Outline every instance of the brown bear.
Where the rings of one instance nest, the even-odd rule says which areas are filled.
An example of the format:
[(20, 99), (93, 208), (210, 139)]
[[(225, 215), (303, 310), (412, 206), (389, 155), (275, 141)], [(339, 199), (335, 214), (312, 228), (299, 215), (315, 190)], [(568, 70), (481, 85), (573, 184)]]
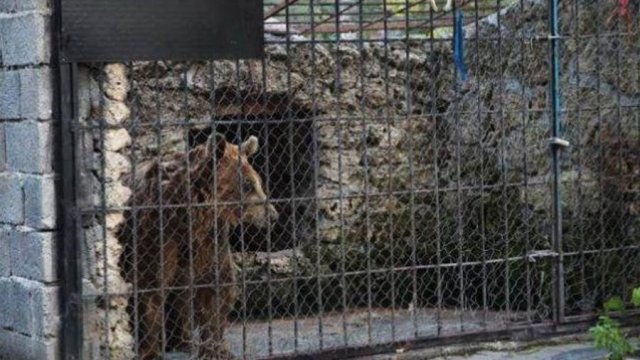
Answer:
[(133, 286), (134, 294), (131, 303), (133, 311), (132, 320), (137, 333), (139, 359), (150, 359), (162, 354), (168, 338), (177, 335), (182, 345), (189, 344), (203, 358), (228, 358), (230, 354), (223, 341), (223, 328), (236, 298), (234, 266), (228, 237), (229, 228), (243, 223), (261, 226), (278, 216), (275, 208), (267, 202), (262, 180), (247, 160), (258, 151), (258, 139), (253, 136), (238, 146), (228, 143), (222, 135), (212, 135), (206, 143), (193, 148), (188, 154), (176, 154), (161, 160), (154, 160), (142, 165), (131, 179), (134, 194), (130, 203), (132, 209), (125, 212), (125, 224), (118, 232), (125, 249), (120, 260), (125, 278)]

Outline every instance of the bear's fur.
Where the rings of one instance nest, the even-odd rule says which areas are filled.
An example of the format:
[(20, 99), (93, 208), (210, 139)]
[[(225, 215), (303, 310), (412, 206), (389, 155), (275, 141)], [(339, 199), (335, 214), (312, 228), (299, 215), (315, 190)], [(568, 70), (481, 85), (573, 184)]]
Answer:
[(193, 148), (188, 154), (176, 154), (162, 160), (154, 160), (142, 165), (130, 181), (135, 193), (130, 202), (132, 209), (125, 212), (125, 222), (118, 234), (126, 249), (120, 259), (125, 279), (133, 285), (134, 295), (130, 303), (138, 309), (131, 318), (136, 324), (139, 346), (138, 353), (140, 359), (151, 359), (162, 353), (162, 346), (171, 337), (178, 337), (182, 345), (188, 344), (202, 357), (211, 359), (230, 357), (223, 341), (223, 328), (236, 298), (234, 268), (228, 237), (229, 227), (244, 223), (261, 226), (278, 215), (275, 210), (267, 201), (260, 176), (248, 162), (248, 158), (258, 150), (258, 140), (253, 136), (239, 146), (228, 143), (221, 135), (213, 135), (206, 143)]

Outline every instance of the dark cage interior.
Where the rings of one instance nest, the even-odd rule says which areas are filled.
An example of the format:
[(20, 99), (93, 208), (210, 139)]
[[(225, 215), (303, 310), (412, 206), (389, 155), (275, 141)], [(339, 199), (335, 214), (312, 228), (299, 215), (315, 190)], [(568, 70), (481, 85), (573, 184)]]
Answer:
[[(630, 302), (629, 289), (640, 285), (640, 52), (637, 21), (628, 31), (618, 3), (605, 1), (560, 1), (557, 33), (551, 28), (549, 3), (535, 0), (468, 0), (437, 3), (438, 11), (428, 1), (270, 0), (265, 2), (265, 59), (194, 61), (159, 61), (80, 66), (77, 127), (83, 222), (84, 329), (86, 358), (172, 357), (174, 352), (240, 358), (367, 353), (407, 344), (436, 343), (524, 333), (532, 337), (567, 326), (577, 329), (598, 316), (603, 303), (613, 295)], [(549, 148), (553, 124), (570, 146)], [(463, 33), (454, 29), (456, 9), (463, 12)], [(455, 37), (464, 54), (452, 46)]]
[[(239, 119), (232, 116), (213, 120), (216, 125), (214, 130), (233, 142), (237, 142), (251, 135), (257, 136), (261, 142), (260, 150), (253, 158), (252, 164), (262, 177), (271, 201), (281, 216), (268, 228), (259, 228), (251, 225), (234, 228), (230, 240), (235, 251), (279, 251), (312, 243), (315, 211), (312, 201), (305, 201), (301, 199), (313, 199), (315, 191), (314, 174), (314, 162), (317, 158), (311, 145), (313, 141), (312, 120), (308, 118), (309, 113), (283, 103), (281, 112), (257, 112)], [(213, 131), (212, 127), (190, 129), (189, 144), (192, 148), (205, 142)]]

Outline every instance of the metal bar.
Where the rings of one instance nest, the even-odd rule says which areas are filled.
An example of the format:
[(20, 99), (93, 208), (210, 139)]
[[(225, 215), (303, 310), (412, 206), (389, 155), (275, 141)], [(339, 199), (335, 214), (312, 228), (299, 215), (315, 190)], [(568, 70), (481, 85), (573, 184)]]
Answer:
[[(318, 202), (319, 169), (320, 161), (320, 152), (319, 154), (320, 145), (318, 140), (319, 134), (317, 117), (320, 112), (317, 101), (317, 92), (316, 85), (317, 71), (316, 67), (317, 51), (315, 44), (316, 38), (316, 33), (314, 23), (314, 18), (312, 15), (311, 20), (311, 43), (315, 45), (311, 47), (310, 61), (311, 59), (311, 88), (312, 102), (311, 106), (312, 126), (312, 146), (314, 154), (313, 159), (314, 195), (312, 201), (315, 201), (314, 212), (314, 222), (316, 254), (315, 263), (315, 269), (317, 280), (316, 284), (318, 308), (318, 345), (321, 350), (324, 349), (324, 329), (323, 318), (324, 310), (322, 276), (321, 238), (319, 229), (320, 217)], [(315, 10), (314, 1), (309, 1), (309, 12), (313, 15)]]
[[(404, 4), (404, 6), (397, 10), (393, 11), (389, 11), (387, 7), (391, 5), (389, 1), (384, 1), (383, 10), (383, 16), (376, 20), (370, 22), (363, 26), (363, 29), (368, 30), (372, 26), (378, 25), (381, 23), (387, 24), (383, 26), (388, 29), (389, 24), (393, 22), (393, 20), (388, 20), (393, 16), (402, 12), (408, 12), (409, 9), (426, 1), (424, 0), (420, 0), (416, 2), (411, 4)], [(403, 19), (400, 23), (404, 23)]]
[(290, 5), (292, 5), (299, 1), (297, 0), (284, 0), (284, 1), (276, 5), (269, 10), (268, 10), (264, 16), (265, 20), (275, 15)]
[[(308, 196), (300, 196), (298, 197), (279, 199), (272, 199), (271, 202), (279, 203), (295, 201), (330, 200), (334, 200), (339, 199), (339, 196), (326, 196), (317, 198)], [(158, 209), (159, 207), (152, 205), (139, 205), (135, 207), (129, 206), (112, 206), (107, 208), (107, 212), (114, 212), (137, 209)], [(454, 187), (439, 187), (437, 188), (425, 188), (413, 189), (418, 194), (425, 194), (434, 193), (438, 191), (446, 193), (458, 190)], [(78, 210), (81, 215), (99, 213), (102, 208), (90, 207)], [(175, 204), (164, 204), (159, 208), (177, 208), (186, 207), (187, 203), (179, 203)], [(344, 194), (343, 199), (351, 199), (364, 198), (366, 194)], [(479, 191), (481, 186), (460, 186), (463, 191)], [(373, 192), (366, 195), (370, 197), (379, 197), (389, 195), (389, 192)], [(484, 190), (493, 190), (497, 188), (501, 188), (503, 184), (494, 184), (492, 185), (484, 184)], [(396, 190), (391, 192), (392, 195), (410, 195), (410, 190)], [(207, 207), (214, 204), (210, 202), (199, 202), (190, 205), (194, 207)], [(528, 182), (529, 186), (540, 186), (548, 185), (548, 183), (540, 181)], [(242, 204), (239, 201), (220, 201), (220, 205), (233, 205)], [(509, 182), (506, 187), (520, 187), (525, 184), (522, 182)], [(262, 203), (263, 202), (245, 202), (245, 204)], [(602, 176), (603, 180), (613, 178), (610, 176), (606, 177)], [(630, 180), (633, 177), (629, 176)]]
[[(357, 32), (360, 25), (353, 23), (345, 22), (340, 24), (324, 24), (317, 26), (316, 32), (320, 33), (336, 33)], [(419, 20), (412, 20), (407, 23), (405, 20), (395, 20), (387, 18), (387, 24), (386, 29), (391, 30), (399, 30), (422, 29), (426, 25), (425, 21)], [(370, 31), (383, 30), (385, 27), (383, 23), (376, 22), (370, 24), (364, 28), (364, 31)], [(440, 27), (447, 27), (452, 26), (452, 22), (446, 19), (434, 21), (431, 28)], [(471, 23), (471, 21), (465, 21), (467, 25)]]
[[(598, 165), (601, 170), (605, 165), (605, 159), (604, 146), (602, 142), (602, 134), (604, 121), (603, 120), (602, 97), (601, 92), (603, 80), (602, 71), (603, 64), (601, 50), (602, 28), (604, 24), (601, 11), (594, 21), (596, 24), (596, 32), (595, 36), (596, 42), (595, 66), (596, 72), (596, 88), (597, 130)], [(603, 171), (599, 171), (597, 175), (597, 181), (599, 196), (599, 216), (598, 218), (600, 247), (599, 266), (600, 273), (595, 275), (599, 275), (600, 283), (595, 286), (595, 294), (603, 296), (606, 292), (606, 272), (601, 270), (606, 268), (605, 261), (603, 255), (606, 248), (606, 244), (605, 240), (606, 236), (604, 219), (605, 207), (604, 184), (604, 176)]]
[[(158, 218), (159, 234), (158, 238), (160, 265), (160, 287), (159, 291), (160, 295), (160, 306), (161, 330), (160, 339), (161, 337), (161, 350), (162, 358), (166, 358), (166, 310), (165, 312), (166, 304), (165, 263), (164, 256), (165, 234), (165, 228), (163, 202), (163, 192), (162, 171), (158, 171), (157, 178), (157, 188), (156, 188), (158, 199)], [(162, 135), (161, 118), (159, 114), (161, 114), (161, 101), (160, 94), (164, 91), (162, 84), (156, 91), (155, 105), (158, 116), (155, 120), (157, 126), (155, 130), (156, 142), (156, 146), (159, 151), (156, 155), (156, 160), (160, 163), (162, 160)], [(158, 86), (160, 77), (158, 62), (155, 62), (153, 72)], [(150, 341), (157, 341), (157, 339), (153, 339)], [(106, 263), (104, 268), (107, 269)]]
[[(213, 259), (220, 259), (220, 254), (221, 248), (220, 243), (220, 239), (228, 240), (229, 232), (227, 226), (221, 221), (219, 216), (220, 206), (218, 199), (219, 195), (218, 190), (219, 186), (218, 179), (218, 164), (220, 160), (217, 156), (216, 151), (212, 157), (211, 164), (213, 171), (213, 177), (212, 181), (213, 195), (214, 202), (211, 206), (215, 215), (213, 222), (213, 232), (212, 236), (214, 240), (214, 250)], [(218, 133), (214, 100), (212, 96), (210, 107), (210, 125), (212, 130), (211, 139), (216, 139)], [(223, 286), (221, 279), (221, 264), (218, 263), (214, 265), (214, 279), (213, 283), (217, 294), (220, 294)], [(209, 71), (209, 83), (211, 88), (215, 90), (216, 84), (216, 76), (214, 63), (211, 60), (208, 65)], [(220, 296), (215, 296), (215, 318), (220, 320), (221, 316), (220, 310), (221, 306)]]
[[(434, 28), (433, 23), (433, 19), (429, 19), (431, 20), (425, 20), (421, 23), (416, 26), (420, 28), (428, 24), (430, 24), (432, 29)], [(455, 0), (454, 3), (454, 7), (456, 6), (459, 8), (461, 8), (475, 1), (476, 0), (465, 0), (459, 5), (457, 5)], [(491, 11), (485, 15), (482, 16), (485, 16), (496, 12), (496, 10), (497, 10), (499, 14), (499, 7), (498, 9), (490, 9)], [(438, 19), (444, 17), (445, 13), (441, 13), (434, 18)]]
[[(549, 39), (548, 35), (544, 36), (535, 35), (531, 36), (514, 35), (511, 39), (515, 40), (522, 39), (531, 42), (543, 42), (547, 43)], [(426, 36), (413, 37), (412, 39), (432, 41), (438, 43), (447, 42), (451, 42), (451, 37), (440, 37), (432, 40)], [(599, 37), (609, 39), (617, 39), (625, 36), (624, 34), (614, 33), (603, 33)], [(358, 27), (348, 22), (344, 22), (342, 27), (347, 26), (343, 32), (357, 32)], [(399, 24), (404, 24), (404, 22), (399, 20), (391, 20), (388, 28), (400, 27), (397, 31), (405, 28)], [(301, 36), (290, 39), (294, 42), (299, 44), (310, 43), (310, 39)], [(430, 23), (423, 19), (422, 23), (415, 26), (412, 25), (410, 29), (423, 29)], [(451, 21), (444, 22), (441, 20), (433, 23), (436, 24), (444, 24), (441, 26), (433, 26), (430, 28), (439, 27), (452, 27)], [(380, 30), (385, 27), (377, 24), (363, 31), (369, 31)], [(335, 40), (325, 39), (319, 39), (314, 42), (319, 43), (332, 44)], [(371, 43), (379, 43), (383, 40), (379, 38), (372, 38), (364, 41)], [(269, 44), (283, 44), (285, 40), (274, 39), (269, 41)], [(581, 35), (580, 38), (585, 39), (596, 38), (595, 34), (589, 34), (585, 35)], [(358, 41), (357, 39), (343, 39), (342, 43), (354, 43)], [(563, 40), (570, 39), (569, 35), (558, 35), (558, 40)], [(484, 40), (497, 40), (496, 36), (487, 36), (481, 38)], [(320, 29), (317, 33), (334, 33), (335, 31), (324, 30)], [(399, 40), (405, 39), (403, 35), (392, 39)], [(493, 14), (495, 12), (486, 12), (482, 17)], [(470, 24), (471, 20), (465, 20), (465, 26)]]
[[(299, 204), (294, 200), (290, 203), (291, 213), (291, 231), (293, 242), (293, 264), (292, 269), (294, 276), (293, 284), (294, 298), (294, 353), (299, 353), (299, 321), (298, 321), (300, 309), (298, 292), (299, 290), (299, 282), (297, 278), (299, 270), (298, 267), (298, 252), (299, 242), (297, 234), (297, 212)], [(294, 125), (294, 115), (291, 110), (291, 102), (288, 100), (285, 110), (285, 119), (287, 122), (288, 131), (289, 171), (289, 190), (292, 198), (296, 196), (295, 167), (295, 159), (294, 154), (297, 152), (294, 143), (294, 133), (293, 129)], [(290, 16), (289, 7), (287, 7), (285, 12), (286, 16), (286, 53), (291, 54), (290, 29)], [(287, 93), (293, 93), (292, 86), (291, 67), (291, 58), (289, 55), (286, 60), (287, 71), (286, 78)]]
[[(523, 165), (523, 182), (524, 204), (529, 204), (529, 163), (528, 154), (527, 129), (529, 122), (529, 114), (527, 110), (527, 103), (524, 85), (521, 90), (520, 99), (522, 103), (522, 148), (524, 149), (522, 161)], [(526, 308), (527, 320), (531, 325), (533, 322), (531, 315), (533, 311), (532, 286), (531, 278), (532, 274), (531, 264), (527, 261), (525, 264)], [(522, 208), (522, 221), (524, 225), (525, 239), (525, 245), (523, 251), (523, 258), (531, 251), (531, 238), (530, 234), (531, 228), (529, 223), (531, 219), (531, 210), (527, 207)], [(526, 64), (521, 61), (520, 66), (521, 77), (525, 79), (526, 69)], [(520, 40), (520, 52), (525, 57), (526, 48), (524, 40)], [(519, 0), (520, 13), (523, 14), (525, 10), (524, 0)]]
[[(295, 201), (332, 200), (339, 200), (340, 196), (325, 196), (316, 198), (309, 196), (299, 196), (282, 199), (272, 199), (271, 201), (275, 203), (283, 203)], [(447, 193), (457, 191), (457, 187), (440, 187), (436, 188), (414, 189), (415, 194), (429, 194), (437, 192)], [(389, 192), (372, 192), (366, 195), (372, 197), (384, 197), (390, 195), (398, 196), (401, 195), (410, 195), (411, 190), (397, 190)], [(163, 204), (162, 206), (146, 205), (138, 205), (136, 209), (155, 209), (178, 208), (188, 207), (186, 203), (180, 203), (176, 204)], [(134, 208), (130, 206), (113, 206), (108, 208), (109, 212), (129, 210)], [(344, 194), (342, 199), (357, 199), (364, 198), (366, 194)], [(101, 208), (88, 208), (80, 210), (82, 214), (94, 214), (100, 212)], [(210, 202), (191, 203), (191, 207), (209, 207), (215, 203)], [(460, 189), (464, 191), (476, 191), (480, 190), (480, 186), (461, 186)], [(484, 190), (492, 190), (503, 187), (503, 184), (496, 184), (490, 185), (484, 184)], [(240, 201), (219, 201), (218, 205), (235, 205), (242, 204)], [(531, 182), (527, 185), (543, 186), (548, 184), (537, 180), (536, 182)], [(506, 187), (519, 187), (524, 186), (522, 182), (510, 183)], [(261, 204), (261, 201), (247, 201), (244, 204)]]
[[(138, 291), (139, 279), (139, 274), (136, 268), (133, 272), (133, 312), (134, 310), (133, 321), (134, 353), (138, 354), (141, 341), (140, 334), (140, 326), (141, 320), (139, 310), (140, 299)], [(132, 149), (136, 149), (138, 145), (138, 138), (139, 132), (137, 126), (139, 122), (138, 114), (139, 104), (139, 98), (137, 93), (132, 85), (130, 92), (132, 98), (131, 119), (132, 123), (131, 132), (131, 145)], [(133, 197), (131, 213), (133, 218), (132, 240), (133, 258), (133, 264), (138, 264), (139, 258), (138, 248), (139, 242), (138, 234), (139, 218), (139, 212), (136, 207), (137, 199)], [(131, 151), (131, 174), (137, 174), (138, 158), (136, 151)], [(133, 65), (130, 61), (128, 65), (129, 73), (129, 83), (133, 85)], [(135, 191), (138, 185), (138, 178), (133, 175), (131, 188)]]
[[(506, 131), (504, 109), (505, 80), (504, 75), (506, 71), (503, 67), (503, 37), (502, 24), (503, 18), (499, 10), (497, 13), (497, 24), (498, 32), (497, 49), (498, 57), (497, 61), (500, 66), (499, 72), (498, 97), (498, 110), (500, 141), (500, 161), (501, 177), (503, 186), (501, 190), (503, 218), (503, 232), (502, 236), (504, 239), (504, 259), (509, 258), (511, 250), (511, 238), (509, 220), (509, 216), (507, 194), (507, 186), (508, 182), (507, 173), (507, 151), (505, 145)], [(504, 284), (505, 310), (507, 318), (511, 318), (511, 278), (509, 262), (505, 262), (505, 280)], [(497, 8), (501, 10), (501, 0), (497, 0)]]
[[(247, 322), (247, 302), (248, 298), (247, 289), (246, 242), (246, 224), (241, 220), (238, 225), (241, 248), (241, 267), (240, 272), (241, 278), (240, 282), (241, 288), (241, 306), (242, 336), (242, 357), (245, 358), (250, 355), (247, 353), (248, 345)], [(242, 124), (245, 116), (241, 116), (236, 123), (236, 130), (235, 143), (239, 144), (244, 140)], [(241, 89), (242, 78), (240, 68), (241, 64), (239, 59), (234, 60), (235, 69), (234, 74), (236, 86)], [(245, 211), (248, 205), (246, 200), (249, 195), (242, 185), (240, 188), (240, 206), (241, 212)], [(237, 175), (241, 182), (245, 182), (245, 175), (243, 171), (242, 161), (238, 161), (236, 167)], [(239, 92), (236, 92), (233, 101), (242, 108), (245, 107)], [(229, 237), (224, 238), (225, 246), (230, 246)]]
[[(582, 140), (584, 132), (584, 126), (579, 126), (575, 139), (576, 143), (576, 159), (578, 176), (573, 186), (575, 194), (574, 204), (578, 204), (572, 220), (573, 224), (572, 233), (578, 233), (579, 239), (578, 249), (580, 252), (579, 267), (580, 265), (580, 299), (587, 299), (587, 281), (585, 265), (585, 255), (583, 251), (585, 248), (585, 225), (583, 216), (585, 203), (583, 189), (583, 149)], [(573, 36), (576, 48), (576, 52), (579, 54), (582, 48), (581, 36), (579, 36), (580, 6), (580, 0), (575, 0), (573, 8), (574, 13), (572, 17), (574, 19)], [(580, 89), (582, 80), (581, 73), (581, 65), (580, 56), (577, 55), (575, 63), (576, 87)], [(575, 116), (577, 120), (576, 124), (582, 124), (581, 119), (581, 112), (583, 107), (580, 101), (576, 101)], [(575, 250), (567, 248), (568, 251)]]
[[(390, 268), (384, 267), (369, 270), (347, 271), (343, 275), (348, 276), (357, 276), (369, 274), (386, 274), (390, 272), (397, 273), (405, 272), (409, 273), (414, 270), (431, 270), (450, 269), (454, 270), (461, 266), (470, 268), (482, 266), (484, 261), (468, 261), (463, 263), (455, 262), (410, 266), (395, 266)], [(484, 264), (494, 265), (501, 264), (523, 262), (537, 262), (537, 259), (543, 260), (547, 258), (556, 258), (557, 254), (539, 255), (529, 253), (524, 256), (520, 255), (507, 258), (500, 258), (485, 260)], [(308, 275), (310, 276), (286, 277), (272, 279), (272, 283), (285, 283), (296, 279), (301, 280), (314, 280), (318, 275)], [(604, 251), (608, 253), (635, 250), (640, 250), (640, 246), (624, 246), (614, 250)], [(343, 276), (342, 272), (333, 272), (335, 273), (320, 274), (320, 278), (327, 279), (339, 278)], [(173, 286), (165, 287), (165, 290), (174, 291), (180, 291), (189, 290), (189, 285), (183, 286)], [(206, 284), (202, 285), (194, 285), (194, 289), (202, 289), (217, 288), (219, 284)], [(160, 287), (137, 290), (139, 294), (158, 292)], [(115, 291), (109, 293), (110, 296), (131, 295), (134, 294), (129, 291), (119, 292)], [(251, 285), (264, 284), (264, 280), (247, 280), (246, 283)], [(238, 281), (232, 282), (220, 283), (219, 286), (225, 287), (238, 285)], [(591, 255), (601, 255), (601, 250), (591, 250), (584, 253)], [(582, 255), (578, 251), (565, 254), (565, 257), (576, 256)], [(85, 297), (101, 298), (103, 294), (87, 294)]]
[[(437, 185), (434, 194), (436, 209), (436, 256), (438, 265), (436, 269), (436, 280), (437, 310), (436, 314), (437, 334), (440, 335), (442, 331), (442, 321), (441, 316), (443, 304), (442, 271), (442, 240), (440, 200), (440, 192)], [(440, 180), (440, 172), (437, 153), (439, 153), (439, 141), (437, 131), (437, 125), (438, 119), (436, 116), (436, 105), (437, 91), (435, 86), (433, 86), (430, 93), (431, 99), (431, 118), (435, 125), (433, 130), (431, 139), (434, 153), (433, 160), (435, 184), (439, 184)], [(429, 46), (432, 64), (436, 62), (434, 47), (434, 32), (430, 31)], [(434, 18), (434, 14), (433, 9), (430, 9), (430, 20), (432, 25)], [(435, 66), (433, 72), (436, 73)]]
[[(342, 310), (342, 319), (343, 341), (345, 346), (348, 346), (348, 328), (346, 319), (348, 310), (347, 295), (346, 263), (345, 230), (345, 219), (343, 207), (345, 203), (344, 200), (344, 185), (343, 181), (344, 167), (343, 153), (344, 149), (342, 142), (343, 126), (341, 119), (341, 111), (340, 106), (341, 102), (342, 82), (342, 67), (340, 59), (340, 45), (341, 38), (340, 33), (337, 33), (335, 48), (336, 65), (335, 84), (335, 95), (337, 106), (336, 121), (336, 131), (338, 151), (338, 192), (339, 196), (338, 213), (340, 226), (339, 231), (341, 255), (340, 258), (340, 267), (342, 276), (340, 278)], [(340, 23), (340, 0), (334, 0), (335, 22), (337, 27)]]
[[(454, 101), (452, 105), (453, 120), (455, 143), (454, 153), (455, 161), (455, 196), (456, 200), (455, 229), (454, 237), (456, 240), (457, 261), (459, 265), (457, 271), (459, 291), (457, 302), (460, 310), (459, 319), (459, 326), (460, 332), (465, 332), (464, 321), (465, 298), (464, 267), (461, 265), (464, 261), (463, 217), (464, 218), (463, 212), (461, 174), (461, 147), (460, 118), (458, 115), (458, 102)], [(459, 73), (457, 66), (452, 67), (453, 75), (453, 92), (458, 96), (460, 88), (458, 80)], [(457, 7), (456, 1), (453, 1), (453, 9), (452, 16), (454, 19)]]
[[(564, 321), (565, 296), (564, 291), (564, 272), (562, 236), (562, 224), (561, 183), (560, 150), (560, 146), (551, 144), (551, 148), (553, 181), (552, 189), (553, 195), (553, 231), (552, 238), (554, 251), (561, 255), (555, 260), (555, 276), (553, 298), (554, 302), (553, 307), (553, 318), (555, 324), (559, 324)], [(560, 138), (560, 133), (561, 110), (560, 95), (560, 64), (559, 41), (557, 37), (559, 36), (559, 5), (558, 0), (549, 0), (549, 39), (551, 62), (551, 80), (550, 84), (551, 98), (551, 130), (553, 138)]]
[[(199, 119), (191, 122), (177, 120), (175, 121), (163, 120), (162, 129), (166, 128), (189, 125), (195, 127), (209, 125), (211, 120), (203, 119)], [(228, 120), (228, 116), (249, 116), (246, 114), (233, 113), (224, 115), (219, 118), (214, 118), (217, 124), (224, 125), (235, 125), (238, 120)], [(341, 120), (357, 121), (368, 120), (385, 120), (385, 116), (354, 116), (342, 115)], [(581, 109), (584, 112), (592, 112), (604, 110), (616, 110), (618, 106), (587, 107), (582, 104)], [(275, 124), (282, 123), (282, 120), (254, 120), (249, 118), (242, 121), (245, 124), (260, 124), (264, 123)], [(74, 124), (72, 129), (73, 131), (88, 130), (99, 130), (99, 125), (80, 125)], [(434, 111), (433, 113), (414, 115), (413, 118), (417, 119), (423, 119), (438, 115), (442, 116), (448, 114), (445, 112)], [(335, 117), (318, 114), (316, 121), (321, 122), (338, 122)], [(110, 125), (106, 124), (104, 129), (125, 129), (132, 130), (132, 127), (120, 125)], [(529, 108), (528, 113), (547, 113), (549, 108)], [(620, 104), (621, 109), (636, 110), (640, 109), (640, 104), (634, 105), (624, 105)], [(148, 123), (139, 123), (136, 127), (141, 128), (155, 127), (155, 124), (147, 122)], [(476, 111), (463, 111), (459, 110), (458, 115), (477, 115)], [(480, 113), (489, 115), (498, 113), (498, 110), (484, 110)], [(303, 123), (309, 121), (304, 119), (294, 119), (289, 120), (295, 123)], [(571, 110), (560, 110), (559, 114), (565, 114)], [(400, 119), (403, 117), (390, 117), (393, 119)]]
[[(270, 218), (267, 224), (267, 268), (266, 275), (268, 306), (267, 313), (268, 311), (268, 352), (270, 356), (273, 355), (273, 300), (274, 294), (272, 280), (271, 260), (273, 227), (273, 222)], [(270, 176), (271, 172), (271, 167), (269, 159), (265, 159), (265, 186), (267, 193), (267, 200), (265, 204), (265, 207), (272, 203), (271, 193), (272, 194), (271, 188), (272, 188)], [(269, 124), (263, 122), (264, 153), (266, 157), (270, 155)], [(264, 88), (266, 88), (267, 78), (267, 57), (261, 59), (262, 69), (261, 81)], [(266, 214), (267, 209), (265, 209)]]
[[(363, 178), (364, 184), (365, 229), (366, 253), (367, 314), (367, 336), (368, 344), (372, 346), (373, 340), (372, 314), (373, 308), (373, 294), (372, 269), (372, 258), (371, 254), (373, 249), (371, 227), (371, 223), (370, 200), (369, 195), (370, 191), (370, 181), (369, 176), (370, 172), (368, 144), (367, 140), (368, 132), (367, 118), (363, 116), (361, 121), (362, 127), (363, 165), (365, 170)], [(358, 66), (361, 99), (359, 104), (361, 113), (364, 113), (366, 107), (365, 102), (366, 96), (364, 60), (360, 59)], [(358, 1), (359, 6), (358, 10), (360, 27), (358, 31), (359, 36), (358, 49), (361, 54), (364, 48), (363, 11), (363, 1)]]
[[(314, 28), (315, 29), (317, 30), (317, 27), (326, 23), (330, 21), (336, 17), (342, 15), (357, 5), (361, 6), (362, 2), (362, 0), (357, 0), (359, 1), (349, 4), (346, 6), (336, 14), (329, 14), (329, 16), (322, 20), (317, 23)], [(312, 30), (310, 26), (299, 31), (303, 34), (307, 33)], [(359, 19), (358, 23), (361, 27), (363, 19)], [(360, 8), (359, 14), (362, 15), (362, 12)], [(314, 17), (314, 14), (312, 12), (311, 17)]]
[[(623, 165), (622, 124), (621, 93), (619, 90), (616, 94), (616, 105), (617, 109), (615, 110), (616, 126), (616, 135), (618, 144), (617, 149), (617, 170), (616, 172), (618, 177), (616, 181), (617, 186), (622, 187), (623, 169)], [(621, 66), (621, 47), (620, 45), (616, 47), (615, 56), (616, 81), (620, 85), (622, 81)], [(630, 291), (628, 286), (635, 287), (635, 283), (629, 285), (628, 274), (625, 270), (622, 274), (623, 281), (622, 286), (619, 290), (623, 294), (628, 294)], [(618, 229), (623, 226), (621, 217), (616, 216), (609, 221), (614, 223), (614, 227)], [(622, 191), (616, 192), (617, 198), (611, 200), (619, 202), (623, 202), (622, 195)], [(622, 259), (618, 259), (622, 264), (629, 262), (633, 263), (634, 259), (625, 259), (625, 254), (622, 254)], [(621, 23), (620, 16), (616, 22), (616, 32), (620, 32), (620, 27)], [(614, 238), (612, 242), (615, 246), (619, 242), (625, 240), (618, 238)], [(618, 41), (623, 40), (619, 38)]]
[(53, 37), (54, 47), (53, 63), (57, 68), (56, 79), (57, 81), (55, 103), (57, 117), (60, 121), (60, 131), (56, 151), (57, 161), (62, 171), (62, 180), (59, 185), (60, 197), (59, 210), (62, 216), (61, 224), (62, 234), (58, 248), (59, 270), (63, 280), (60, 284), (62, 297), (61, 306), (62, 336), (62, 358), (66, 360), (82, 359), (83, 345), (83, 317), (82, 284), (81, 247), (80, 225), (77, 208), (78, 193), (77, 178), (77, 168), (75, 155), (76, 135), (72, 130), (75, 117), (75, 64), (65, 63), (60, 63), (58, 56), (60, 16), (60, 2), (56, 0), (53, 19), (55, 28)]
[[(385, 100), (388, 101), (391, 97), (390, 88), (389, 51), (390, 47), (388, 35), (388, 17), (383, 18), (384, 30), (383, 42), (384, 50), (384, 88)], [(395, 321), (396, 313), (396, 277), (394, 272), (391, 272), (391, 337), (394, 342), (396, 339), (396, 326)], [(391, 245), (390, 263), (389, 268), (395, 267), (395, 239), (393, 235), (394, 223), (393, 215), (390, 211), (387, 216), (387, 225), (389, 241)], [(393, 183), (392, 178), (393, 170), (391, 161), (387, 165), (387, 182), (386, 186), (387, 194), (387, 201), (393, 202)], [(392, 119), (389, 115), (389, 107), (388, 103), (383, 110), (387, 136), (387, 142), (391, 145), (391, 125)], [(387, 0), (382, 0), (384, 14), (386, 15), (388, 7)]]
[[(478, 128), (478, 139), (480, 146), (480, 152), (482, 157), (480, 160), (480, 182), (479, 189), (480, 195), (480, 228), (482, 261), (482, 315), (483, 325), (486, 326), (489, 309), (488, 302), (488, 277), (486, 253), (487, 246), (486, 225), (485, 203), (483, 195), (485, 191), (485, 163), (484, 158), (485, 154), (484, 127), (481, 125)], [(476, 121), (481, 124), (481, 112), (482, 108), (481, 101), (481, 92), (478, 90), (476, 98), (477, 105), (476, 112)], [(479, 36), (475, 36), (474, 41), (476, 57), (475, 64), (476, 69), (480, 67), (480, 55)], [(475, 17), (475, 33), (479, 34), (479, 23), (478, 0), (474, 0), (475, 4), (474, 19)], [(480, 77), (476, 77), (476, 85), (478, 89), (481, 86)]]
[[(407, 117), (406, 121), (409, 129), (408, 141), (409, 153), (408, 157), (409, 167), (410, 199), (409, 203), (410, 211), (410, 222), (411, 252), (410, 259), (412, 267), (411, 276), (412, 285), (411, 310), (413, 333), (414, 338), (419, 336), (417, 315), (418, 301), (418, 276), (416, 268), (418, 263), (417, 254), (416, 223), (416, 208), (415, 204), (416, 200), (415, 187), (416, 189), (414, 164), (415, 160), (414, 149), (413, 124), (411, 115), (413, 107), (411, 81), (410, 51), (409, 42), (409, 32), (405, 32), (405, 64), (404, 64), (406, 76), (405, 83), (405, 102)], [(407, 10), (405, 13), (405, 22), (409, 23), (409, 14)], [(409, 6), (408, 0), (405, 0), (405, 7)]]
[[(190, 334), (196, 334), (195, 317), (196, 310), (195, 305), (196, 293), (193, 287), (195, 283), (194, 254), (193, 213), (192, 200), (193, 194), (192, 188), (194, 179), (191, 176), (191, 156), (185, 156), (187, 183), (187, 205), (186, 209), (188, 229), (187, 231), (188, 243), (188, 273), (189, 297), (188, 304), (181, 304), (181, 306), (186, 306), (189, 310), (189, 318)], [(184, 116), (189, 122), (190, 103), (189, 105), (187, 71), (185, 68), (181, 75), (181, 80), (183, 87), (183, 96)], [(189, 135), (192, 127), (188, 124), (184, 132), (185, 154), (190, 154), (191, 150), (191, 145), (189, 141)], [(196, 350), (192, 339), (184, 339), (191, 342), (191, 351)], [(183, 299), (183, 296), (178, 297)]]

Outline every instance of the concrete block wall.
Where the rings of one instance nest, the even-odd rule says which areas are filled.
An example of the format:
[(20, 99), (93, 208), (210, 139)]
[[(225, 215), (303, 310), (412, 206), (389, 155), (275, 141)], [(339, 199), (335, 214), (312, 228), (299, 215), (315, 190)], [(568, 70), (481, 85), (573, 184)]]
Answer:
[(56, 259), (56, 243), (59, 238), (56, 209), (56, 182), (58, 178), (53, 165), (53, 140), (57, 123), (53, 116), (53, 92), (50, 27), (51, 5), (48, 0), (0, 0), (0, 359), (59, 359), (60, 318), (59, 313), (59, 283)]

